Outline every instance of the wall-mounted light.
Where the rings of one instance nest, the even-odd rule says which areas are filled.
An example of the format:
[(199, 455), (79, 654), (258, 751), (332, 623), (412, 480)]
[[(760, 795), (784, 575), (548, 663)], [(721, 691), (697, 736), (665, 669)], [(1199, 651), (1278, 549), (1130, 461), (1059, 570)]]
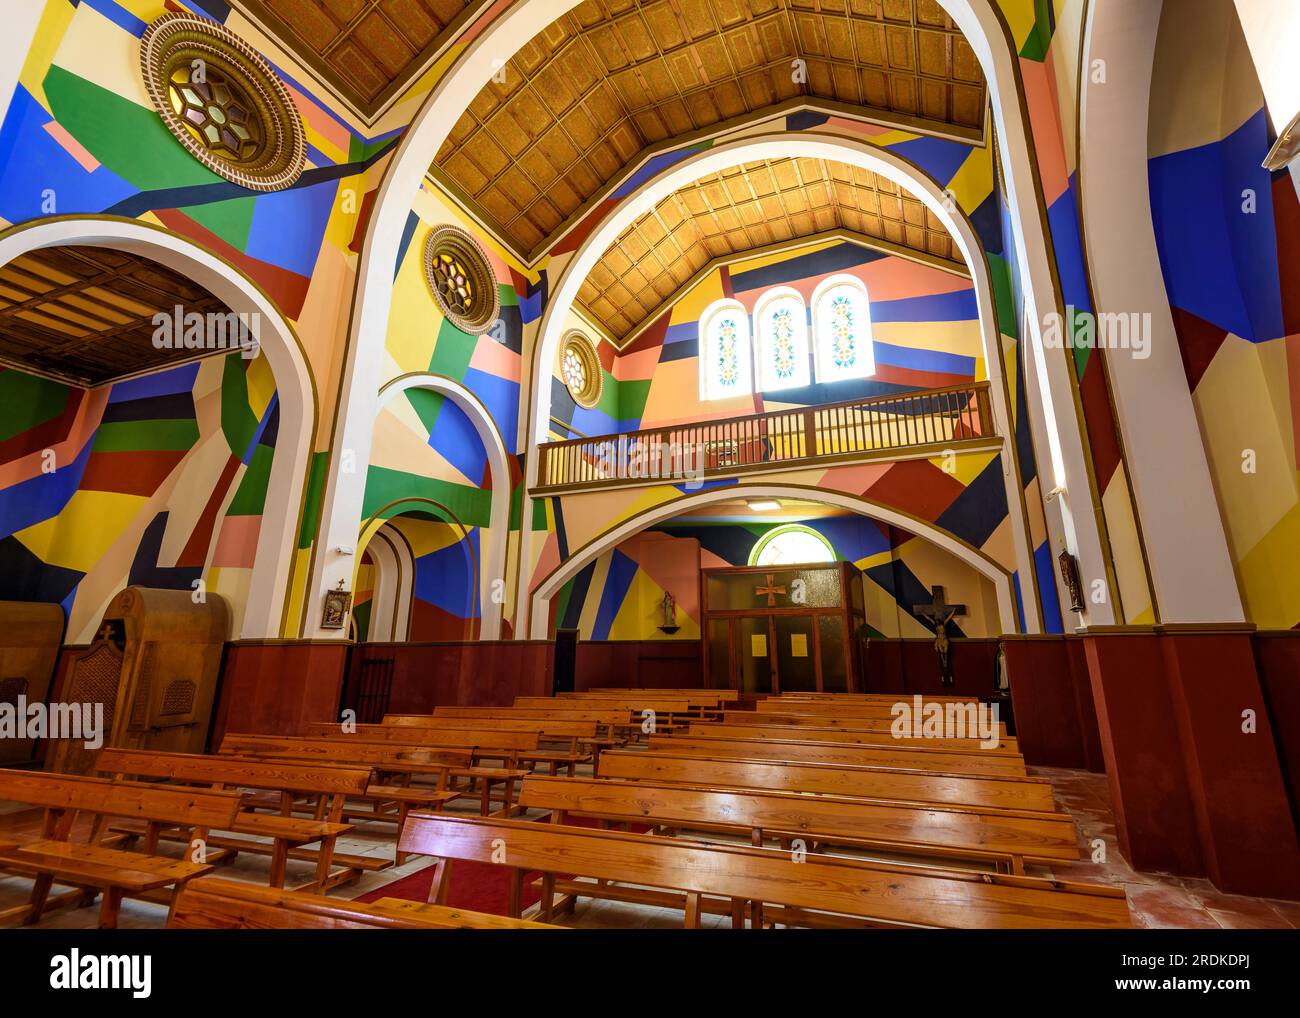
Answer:
[(1057, 498), (1065, 493), (1067, 489), (1063, 486), (1056, 486), (1045, 494), (1045, 501), (1050, 503), (1056, 500)]
[(780, 501), (769, 499), (749, 499), (745, 502), (752, 511), (760, 512), (776, 511), (782, 507)]
[(349, 556), (355, 555), (356, 550), (354, 546), (340, 545), (334, 548), (334, 551), (340, 555)]
[(1283, 171), (1300, 153), (1300, 113), (1297, 113), (1282, 132), (1263, 163), (1263, 167), (1271, 172)]

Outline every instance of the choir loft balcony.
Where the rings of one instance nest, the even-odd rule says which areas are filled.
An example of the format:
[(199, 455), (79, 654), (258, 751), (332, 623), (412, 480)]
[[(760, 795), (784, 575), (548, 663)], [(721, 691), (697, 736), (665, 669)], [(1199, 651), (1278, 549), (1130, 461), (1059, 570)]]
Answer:
[(773, 411), (734, 418), (545, 443), (539, 447), (538, 483), (531, 491), (536, 496), (623, 486), (688, 482), (810, 467), (928, 456), (998, 447), (1000, 440), (992, 423), (988, 382)]

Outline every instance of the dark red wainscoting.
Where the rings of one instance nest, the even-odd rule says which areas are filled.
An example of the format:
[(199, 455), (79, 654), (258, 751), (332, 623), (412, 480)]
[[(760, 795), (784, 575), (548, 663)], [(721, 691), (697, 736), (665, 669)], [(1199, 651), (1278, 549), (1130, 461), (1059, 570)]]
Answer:
[(336, 719), (350, 644), (342, 641), (237, 641), (226, 646), (210, 745), (217, 748), (225, 732), (291, 735), (301, 734), (309, 722)]
[(577, 644), (575, 671), (575, 691), (602, 687), (637, 688), (703, 688), (702, 644), (699, 640), (661, 641), (581, 641)]

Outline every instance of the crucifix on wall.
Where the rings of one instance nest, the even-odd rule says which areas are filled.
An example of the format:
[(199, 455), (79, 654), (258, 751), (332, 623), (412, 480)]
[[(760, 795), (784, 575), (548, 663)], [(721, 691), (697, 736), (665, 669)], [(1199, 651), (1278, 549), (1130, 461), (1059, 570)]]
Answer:
[(967, 615), (967, 608), (965, 604), (947, 604), (943, 586), (931, 586), (931, 603), (913, 605), (913, 610), (916, 615), (927, 619), (933, 624), (935, 633), (935, 649), (940, 661), (941, 682), (945, 687), (954, 685), (949, 656), (949, 641), (947, 633), (947, 625), (954, 617)]
[(767, 596), (767, 605), (770, 607), (775, 606), (777, 593), (783, 595), (787, 593), (787, 588), (783, 585), (778, 586), (774, 584), (774, 574), (766, 574), (766, 586), (755, 586), (755, 596)]

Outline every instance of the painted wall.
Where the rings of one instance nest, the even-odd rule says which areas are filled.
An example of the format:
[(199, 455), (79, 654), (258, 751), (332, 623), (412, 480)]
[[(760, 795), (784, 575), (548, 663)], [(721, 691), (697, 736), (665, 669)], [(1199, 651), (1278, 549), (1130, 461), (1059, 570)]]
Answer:
[(0, 370), (0, 477), (0, 599), (60, 602), (68, 619), (67, 643), (89, 642), (110, 599), (127, 583), (183, 590), (202, 586), (230, 600), (233, 635), (237, 635), (248, 590), (279, 421), (274, 383), (264, 355), (250, 361), (232, 353), (92, 390), (71, 387), (12, 370)]
[(1161, 263), (1187, 377), (1205, 445), (1248, 619), (1261, 628), (1293, 629), (1300, 625), (1300, 459), (1300, 218), (1296, 170), (1270, 175), (1260, 164), (1276, 138), (1231, 0), (1188, 0), (1188, 17), (1162, 18), (1152, 85), (1149, 174), (1154, 223)]
[[(589, 435), (716, 419), (794, 406), (823, 404), (923, 388), (957, 385), (987, 379), (974, 290), (969, 278), (843, 241), (831, 241), (811, 247), (736, 263), (714, 270), (624, 349), (613, 356), (606, 385), (617, 392), (594, 409), (575, 407), (564, 388), (555, 416)], [(772, 393), (710, 401), (699, 399), (700, 316), (714, 300), (737, 299), (751, 316), (759, 299), (774, 286), (790, 286), (810, 305), (814, 289), (825, 279), (838, 273), (857, 277), (868, 289), (876, 372), (870, 379), (824, 383)]]
[[(700, 639), (700, 569), (747, 565), (756, 542), (780, 524), (738, 518), (733, 521), (682, 517), (659, 525), (603, 554), (568, 583), (555, 601), (557, 626), (577, 629), (586, 640)], [(968, 614), (954, 620), (950, 634), (982, 638), (1000, 634), (995, 590), (976, 570), (926, 541), (862, 516), (811, 517), (800, 522), (828, 539), (838, 556), (862, 569), (868, 623), (874, 635), (886, 637), (922, 637), (933, 632), (932, 625), (915, 615), (914, 606), (931, 601), (930, 587), (941, 585), (949, 603), (966, 603)], [(666, 590), (677, 600), (678, 633), (666, 637), (657, 628), (662, 619), (659, 606)]]

